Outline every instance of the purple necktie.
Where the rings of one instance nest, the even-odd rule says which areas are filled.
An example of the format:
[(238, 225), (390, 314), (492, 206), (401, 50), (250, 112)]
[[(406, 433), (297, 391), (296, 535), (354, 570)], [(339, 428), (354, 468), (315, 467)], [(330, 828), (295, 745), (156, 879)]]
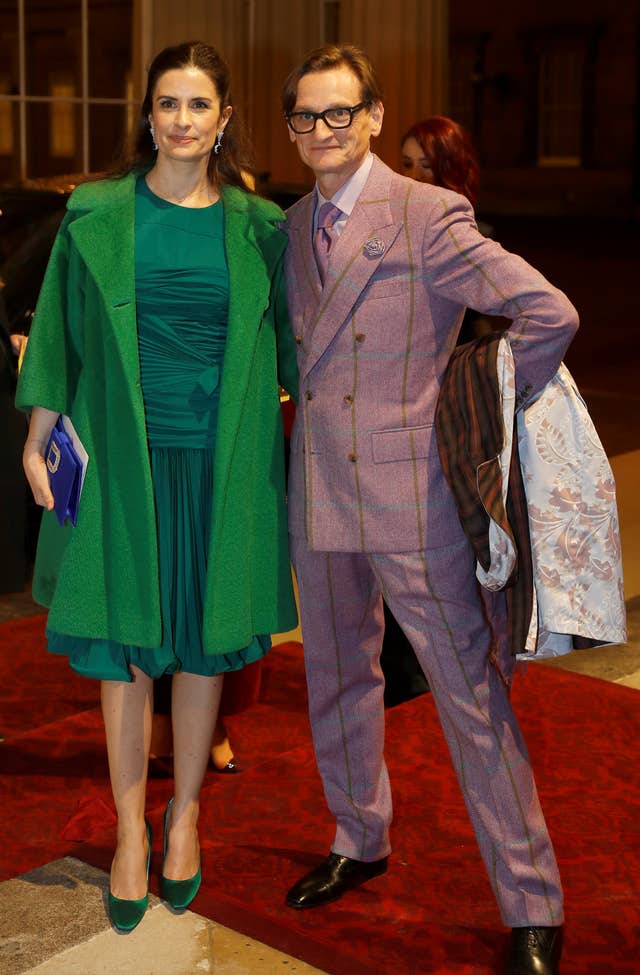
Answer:
[(326, 202), (319, 208), (317, 229), (314, 238), (314, 248), (320, 279), (324, 283), (332, 241), (330, 230), (343, 212), (331, 202)]

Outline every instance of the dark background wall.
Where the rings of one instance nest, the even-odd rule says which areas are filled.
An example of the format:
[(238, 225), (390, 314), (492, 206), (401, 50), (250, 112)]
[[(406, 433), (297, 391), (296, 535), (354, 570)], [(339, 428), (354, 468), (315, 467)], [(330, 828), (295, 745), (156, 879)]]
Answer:
[[(539, 0), (534, 4), (518, 4), (501, 0), (450, 0), (450, 42), (451, 114), (461, 116), (472, 132), (482, 163), (484, 175), (482, 205), (491, 210), (537, 212), (606, 212), (624, 215), (638, 207), (638, 95), (640, 8), (637, 0)], [(545, 58), (554, 62), (561, 96), (570, 87), (579, 93), (580, 102), (563, 124), (578, 123), (579, 161), (572, 165), (546, 165), (539, 155), (544, 95), (541, 89), (541, 67)]]

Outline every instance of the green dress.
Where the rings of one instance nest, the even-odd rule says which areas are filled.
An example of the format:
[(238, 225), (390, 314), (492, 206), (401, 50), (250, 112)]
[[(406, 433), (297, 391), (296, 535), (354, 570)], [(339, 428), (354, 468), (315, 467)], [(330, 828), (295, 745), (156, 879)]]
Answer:
[(179, 671), (207, 675), (238, 669), (261, 658), (270, 647), (269, 635), (256, 635), (249, 646), (221, 656), (204, 656), (201, 634), (213, 492), (214, 458), (221, 372), (226, 339), (229, 283), (224, 244), (224, 209), (221, 201), (205, 208), (193, 209), (174, 205), (152, 194), (143, 176), (136, 184), (135, 256), (137, 321), (141, 376), (156, 509), (163, 641), (161, 647), (145, 648), (99, 639), (72, 637), (47, 630), (48, 651), (68, 655), (73, 670), (100, 679), (131, 680), (131, 663), (153, 678)]

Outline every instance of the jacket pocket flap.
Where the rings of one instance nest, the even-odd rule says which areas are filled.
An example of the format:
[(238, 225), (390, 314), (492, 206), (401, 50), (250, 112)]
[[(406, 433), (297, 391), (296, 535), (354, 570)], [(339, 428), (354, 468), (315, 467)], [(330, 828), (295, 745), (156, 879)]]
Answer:
[(375, 463), (383, 463), (429, 457), (432, 442), (434, 438), (434, 429), (432, 425), (372, 432), (371, 437), (373, 459)]

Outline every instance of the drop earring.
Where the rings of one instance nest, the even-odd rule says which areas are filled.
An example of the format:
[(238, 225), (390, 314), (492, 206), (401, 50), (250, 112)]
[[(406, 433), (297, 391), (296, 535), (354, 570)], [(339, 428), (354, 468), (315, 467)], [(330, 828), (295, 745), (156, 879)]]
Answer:
[(155, 138), (155, 131), (152, 123), (149, 120), (149, 127), (150, 133), (152, 140), (152, 146), (154, 151), (157, 151), (157, 146)]
[(223, 134), (223, 130), (219, 130), (217, 133), (215, 143), (213, 148), (214, 154), (218, 155), (223, 149), (222, 142)]

